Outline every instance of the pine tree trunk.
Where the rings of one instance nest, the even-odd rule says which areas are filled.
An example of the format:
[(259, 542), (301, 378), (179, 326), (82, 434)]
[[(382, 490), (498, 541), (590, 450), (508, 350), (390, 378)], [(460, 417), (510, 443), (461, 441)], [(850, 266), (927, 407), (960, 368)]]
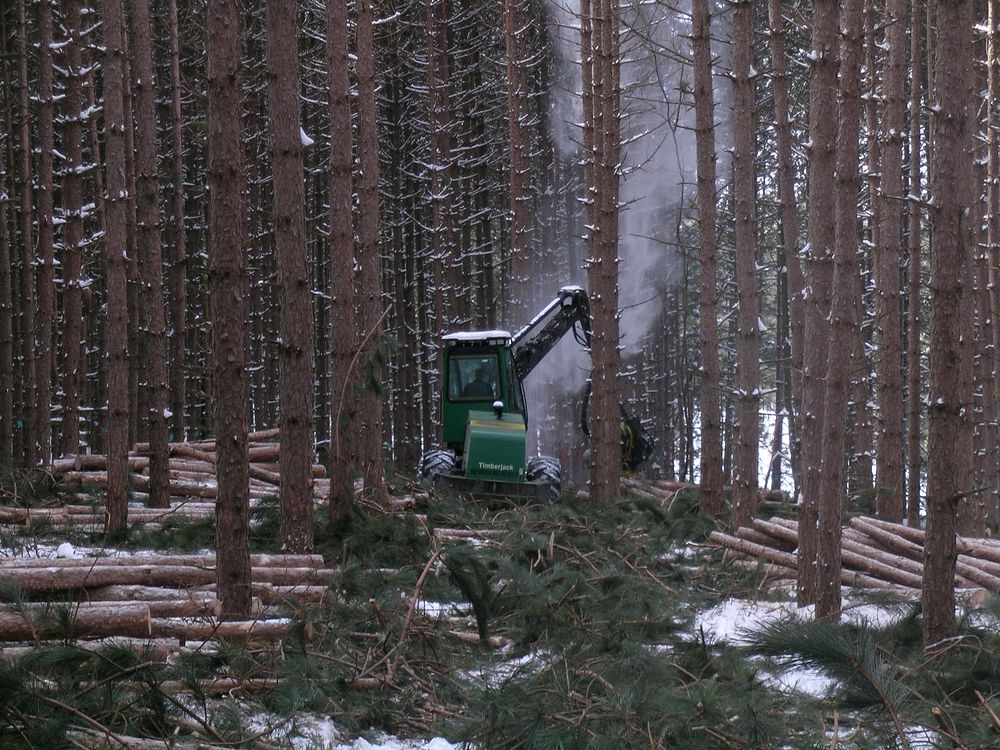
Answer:
[[(906, 518), (911, 525), (918, 526), (920, 517), (921, 465), (921, 405), (920, 378), (921, 372), (920, 313), (922, 214), (920, 202), (911, 198), (908, 202), (908, 291), (907, 374), (907, 481)], [(911, 0), (911, 58), (911, 79), (909, 125), (909, 196), (921, 196), (922, 182), (920, 169), (921, 163), (920, 105), (922, 98), (922, 65), (923, 11), (922, 0)]]
[(170, 196), (171, 217), (168, 234), (172, 251), (168, 271), (170, 323), (170, 367), (169, 374), (171, 419), (173, 440), (186, 439), (186, 417), (187, 311), (186, 281), (187, 269), (187, 253), (185, 223), (184, 162), (183, 121), (177, 0), (168, 1), (170, 48), (170, 90), (171, 187)]
[(599, 503), (611, 503), (618, 497), (621, 464), (619, 443), (620, 431), (618, 378), (621, 362), (618, 346), (618, 220), (620, 136), (619, 27), (617, 0), (597, 0), (592, 26), (593, 42), (593, 118), (595, 135), (593, 177), (596, 228), (589, 236), (589, 263), (587, 273), (591, 303), (593, 332), (591, 346), (592, 359), (591, 446), (589, 491), (591, 499)]
[(924, 554), (923, 623), (925, 646), (930, 647), (955, 634), (955, 599), (953, 583), (956, 559), (956, 508), (968, 478), (960, 473), (961, 459), (955, 451), (961, 440), (962, 402), (959, 370), (962, 366), (962, 277), (964, 245), (964, 216), (968, 208), (961, 173), (966, 156), (965, 121), (969, 114), (966, 93), (966, 56), (970, 40), (969, 3), (964, 0), (941, 0), (938, 4), (938, 31), (934, 83), (935, 99), (934, 112), (933, 168), (931, 174), (932, 204), (930, 210), (932, 220), (930, 366), (927, 502), (927, 535)]
[[(987, 74), (985, 135), (986, 147), (986, 205), (983, 220), (986, 231), (986, 241), (983, 262), (986, 268), (982, 309), (981, 314), (989, 320), (988, 339), (984, 345), (983, 365), (985, 378), (989, 378), (989, 387), (992, 403), (987, 404), (991, 418), (986, 428), (991, 431), (994, 451), (1000, 438), (996, 421), (1000, 410), (1000, 389), (994, 381), (1000, 369), (1000, 288), (999, 268), (1000, 258), (1000, 145), (998, 111), (1000, 104), (1000, 64), (998, 46), (1000, 35), (997, 26), (1000, 22), (1000, 3), (996, 0), (987, 0), (988, 20), (986, 60)], [(997, 501), (997, 493), (1000, 488), (1000, 462), (995, 461), (994, 452), (986, 452), (985, 460), (992, 470), (985, 478), (992, 487), (992, 496), (989, 502), (991, 521), (995, 522), (1000, 514), (1000, 505)]]
[(270, 120), (270, 150), (274, 204), (274, 234), (280, 296), (279, 392), (280, 408), (280, 534), (282, 549), (289, 552), (308, 552), (313, 548), (313, 500), (311, 472), (313, 449), (312, 413), (313, 409), (314, 349), (311, 292), (305, 236), (305, 197), (302, 141), (300, 135), (301, 121), (298, 43), (298, 9), (296, 0), (269, 0), (267, 4), (267, 59)]
[(82, 84), (82, 71), (81, 8), (80, 0), (68, 0), (64, 5), (64, 25), (68, 37), (66, 51), (67, 84), (63, 105), (63, 139), (66, 161), (61, 190), (64, 219), (63, 234), (63, 322), (64, 362), (62, 380), (63, 397), (61, 454), (72, 455), (80, 454), (80, 411), (84, 342), (82, 290), (84, 220), (82, 215), (83, 199), (83, 179), (81, 174), (83, 129), (81, 119), (83, 107)]
[(719, 383), (721, 383), (717, 313), (718, 296), (717, 285), (718, 268), (716, 226), (716, 158), (714, 124), (714, 97), (710, 35), (711, 18), (709, 0), (692, 0), (692, 42), (694, 61), (694, 92), (696, 131), (700, 278), (699, 316), (702, 368), (700, 388), (701, 478), (700, 506), (703, 512), (719, 517), (724, 511)]
[(360, 267), (360, 290), (358, 330), (361, 338), (368, 337), (362, 355), (362, 367), (369, 371), (363, 376), (368, 383), (359, 402), (360, 464), (366, 490), (378, 501), (386, 496), (382, 440), (382, 391), (384, 384), (384, 371), (381, 335), (383, 310), (381, 261), (379, 237), (379, 145), (375, 106), (375, 80), (372, 32), (372, 11), (370, 0), (359, 0), (357, 33), (358, 83), (358, 133), (360, 176), (358, 181), (359, 209), (358, 238), (358, 260)]
[(53, 129), (53, 8), (51, 3), (43, 2), (38, 5), (39, 29), (39, 87), (38, 100), (39, 168), (36, 198), (38, 229), (38, 246), (36, 252), (38, 263), (38, 313), (35, 337), (36, 396), (33, 407), (34, 432), (39, 453), (36, 459), (44, 465), (50, 465), (52, 457), (52, 434), (51, 423), (52, 381), (54, 362), (54, 331), (55, 319), (53, 165), (54, 134)]
[(124, 15), (120, 0), (102, 0), (105, 55), (103, 62), (107, 200), (105, 205), (107, 228), (106, 244), (107, 308), (105, 355), (108, 362), (107, 398), (108, 408), (107, 448), (108, 462), (107, 513), (105, 533), (110, 536), (124, 532), (129, 498), (127, 459), (129, 436), (129, 364), (127, 347), (128, 331), (126, 248), (127, 228), (127, 204), (125, 122), (123, 95), (125, 85), (124, 44)]
[(148, 0), (130, 0), (131, 9), (133, 69), (136, 81), (136, 189), (139, 268), (141, 288), (140, 327), (142, 363), (147, 389), (145, 401), (147, 407), (146, 426), (151, 447), (149, 475), (149, 505), (153, 507), (169, 507), (168, 445), (167, 426), (168, 395), (166, 365), (166, 326), (163, 297), (155, 99)]
[(512, 290), (510, 297), (511, 312), (510, 321), (517, 326), (526, 323), (532, 306), (528, 286), (531, 281), (532, 227), (530, 184), (530, 150), (526, 128), (527, 90), (526, 66), (524, 43), (525, 27), (521, 0), (503, 0), (503, 14), (507, 77), (508, 144), (510, 155), (509, 174), (511, 282)]
[(18, 464), (15, 453), (19, 448), (14, 409), (23, 387), (24, 378), (18, 376), (16, 344), (20, 333), (18, 329), (20, 308), (16, 274), (17, 264), (15, 213), (12, 184), (7, 176), (14, 172), (14, 144), (17, 134), (13, 125), (13, 93), (14, 77), (11, 73), (9, 63), (15, 59), (11, 46), (6, 14), (0, 20), (0, 55), (4, 56), (0, 63), (0, 94), (3, 100), (3, 123), (5, 135), (0, 143), (0, 251), (3, 255), (0, 259), (3, 269), (0, 273), (0, 454), (12, 467)]
[(818, 538), (816, 564), (817, 590), (815, 615), (817, 619), (839, 619), (841, 604), (841, 537), (843, 508), (846, 504), (846, 485), (844, 469), (850, 379), (852, 334), (857, 326), (856, 313), (858, 221), (859, 147), (861, 105), (860, 78), (862, 55), (862, 30), (863, 8), (861, 0), (848, 0), (841, 12), (842, 39), (839, 93), (839, 127), (837, 147), (836, 240), (832, 289), (829, 360), (826, 377), (825, 406), (825, 428), (823, 436), (821, 480), (818, 507)]
[(348, 12), (345, 0), (327, 0), (327, 42), (331, 144), (330, 167), (330, 212), (331, 342), (331, 397), (332, 411), (330, 521), (336, 523), (348, 515), (353, 504), (353, 477), (359, 436), (356, 429), (356, 403), (352, 387), (358, 374), (350, 369), (358, 345), (355, 331), (354, 248), (352, 217), (352, 152), (349, 73), (348, 68)]
[(20, 124), (20, 158), (18, 178), (15, 186), (20, 197), (21, 254), (21, 308), (22, 312), (21, 345), (22, 373), (25, 383), (19, 416), (22, 427), (23, 465), (33, 466), (37, 459), (37, 448), (30, 405), (36, 403), (37, 386), (35, 366), (35, 346), (34, 283), (33, 264), (35, 255), (33, 218), (34, 193), (32, 173), (31, 115), (28, 76), (29, 47), (25, 6), (25, 0), (18, 0), (18, 65)]
[(755, 513), (759, 495), (758, 470), (758, 450), (760, 435), (760, 345), (756, 224), (755, 129), (756, 107), (752, 67), (753, 6), (751, 0), (733, 0), (733, 76), (734, 148), (733, 152), (736, 266), (736, 283), (738, 300), (736, 352), (736, 393), (738, 421), (733, 482), (733, 525), (737, 527), (748, 524)]
[(814, 4), (811, 53), (809, 183), (808, 210), (808, 232), (810, 251), (809, 295), (805, 309), (805, 340), (810, 343), (804, 352), (803, 403), (801, 414), (803, 494), (800, 505), (800, 528), (798, 598), (800, 605), (814, 603), (816, 595), (816, 575), (815, 566), (822, 449), (825, 416), (824, 403), (829, 334), (830, 292), (832, 280), (832, 259), (835, 242), (835, 229), (830, 217), (834, 215), (835, 189), (834, 181), (837, 132), (838, 3), (827, 0), (817, 0)]
[[(12, 138), (13, 134), (9, 129), (7, 135), (0, 143), (0, 460), (12, 463), (14, 446), (13, 398), (15, 393), (14, 370), (14, 299), (12, 295), (13, 257), (12, 231), (9, 222), (8, 212), (10, 204), (10, 194), (7, 180), (8, 158), (8, 144), (5, 138)], [(9, 85), (5, 81), (2, 94), (6, 103), (10, 90)], [(0, 75), (6, 75), (6, 64), (0, 64)]]
[(208, 0), (206, 27), (208, 114), (209, 256), (209, 288), (212, 318), (211, 364), (214, 382), (213, 420), (216, 438), (218, 498), (216, 508), (216, 532), (218, 596), (224, 616), (248, 616), (251, 609), (247, 438), (248, 426), (244, 328), (246, 323), (243, 208), (244, 181), (241, 136), (241, 10), (236, 0)]
[(900, 197), (902, 193), (902, 148), (905, 106), (905, 89), (906, 37), (904, 0), (886, 0), (886, 39), (888, 47), (888, 59), (884, 74), (885, 102), (880, 137), (882, 150), (879, 239), (875, 260), (876, 305), (876, 332), (879, 356), (875, 357), (877, 400), (881, 416), (877, 446), (876, 511), (880, 516), (901, 521), (904, 511), (902, 353), (902, 329), (900, 299), (901, 236), (900, 229)]

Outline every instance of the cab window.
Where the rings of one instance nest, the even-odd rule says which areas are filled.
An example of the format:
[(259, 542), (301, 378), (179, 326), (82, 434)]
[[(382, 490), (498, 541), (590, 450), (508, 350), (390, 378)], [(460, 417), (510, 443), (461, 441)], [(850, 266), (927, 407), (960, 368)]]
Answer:
[(498, 396), (498, 365), (495, 355), (454, 355), (450, 358), (449, 371), (449, 387), (448, 398), (453, 401), (474, 400), (495, 400)]
[(513, 358), (509, 350), (507, 353), (507, 370), (510, 375), (507, 386), (508, 393), (507, 398), (507, 408), (510, 412), (523, 414), (525, 418), (525, 423), (527, 420), (527, 415), (524, 405), (524, 401), (522, 388), (522, 384), (516, 376), (516, 369)]

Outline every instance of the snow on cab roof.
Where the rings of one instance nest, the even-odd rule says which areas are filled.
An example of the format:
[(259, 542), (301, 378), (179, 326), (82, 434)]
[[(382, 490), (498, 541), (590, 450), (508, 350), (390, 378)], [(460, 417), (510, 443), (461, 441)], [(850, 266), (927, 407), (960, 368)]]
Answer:
[(487, 330), (483, 331), (477, 331), (455, 332), (444, 335), (442, 340), (449, 341), (461, 342), (480, 341), (490, 339), (505, 339), (509, 340), (512, 337), (510, 332), (505, 330)]

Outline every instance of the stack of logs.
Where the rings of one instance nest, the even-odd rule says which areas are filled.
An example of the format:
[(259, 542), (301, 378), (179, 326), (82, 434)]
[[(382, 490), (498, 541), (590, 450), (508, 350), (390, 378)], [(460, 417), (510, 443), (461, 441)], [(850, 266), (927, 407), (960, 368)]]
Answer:
[[(160, 523), (166, 515), (174, 514), (195, 520), (214, 516), (214, 502), (217, 496), (215, 442), (211, 440), (169, 444), (169, 480), (170, 508), (157, 509), (140, 507), (149, 484), (149, 444), (137, 444), (128, 459), (132, 489), (139, 504), (129, 508), (129, 522), (153, 525)], [(278, 493), (280, 480), (278, 430), (250, 433), (248, 446), (250, 483), (249, 492), (251, 505)], [(56, 459), (52, 467), (59, 486), (69, 490), (86, 490), (106, 487), (108, 480), (106, 455), (87, 454)], [(44, 518), (56, 524), (80, 524), (102, 526), (104, 510), (82, 505), (69, 505), (61, 508), (27, 509), (0, 508), (0, 523), (26, 523)], [(323, 465), (315, 464), (312, 469), (314, 499), (321, 504), (329, 495), (329, 480)]]
[[(843, 531), (841, 581), (846, 586), (891, 591), (907, 598), (918, 597), (922, 581), (925, 532), (920, 529), (869, 517), (854, 517)], [(726, 548), (736, 564), (781, 579), (797, 579), (798, 558), (795, 552), (798, 545), (797, 521), (773, 517), (770, 521), (756, 518), (751, 527), (740, 528), (735, 536), (713, 531), (710, 540)], [(957, 537), (958, 558), (955, 581), (956, 589), (971, 595), (981, 591), (1000, 591), (1000, 540)]]
[(169, 652), (191, 641), (271, 641), (285, 637), (290, 629), (293, 603), (320, 602), (330, 594), (328, 582), (336, 571), (326, 568), (321, 555), (290, 555), (256, 554), (251, 556), (254, 613), (251, 620), (219, 620), (214, 554), (146, 555), (60, 558), (24, 557), (0, 558), (0, 578), (19, 592), (19, 602), (0, 605), (0, 641), (38, 641), (54, 638), (99, 639), (113, 636), (137, 639)]

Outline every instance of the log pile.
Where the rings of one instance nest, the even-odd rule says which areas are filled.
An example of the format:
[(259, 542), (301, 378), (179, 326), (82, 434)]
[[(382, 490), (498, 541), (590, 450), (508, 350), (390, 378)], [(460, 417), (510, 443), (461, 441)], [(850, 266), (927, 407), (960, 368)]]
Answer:
[(251, 555), (254, 616), (247, 620), (220, 620), (215, 581), (215, 556), (210, 554), (159, 555), (64, 558), (13, 557), (0, 559), (0, 579), (20, 592), (18, 602), (0, 605), (0, 642), (31, 641), (70, 637), (83, 640), (116, 637), (134, 638), (168, 647), (171, 641), (179, 647), (190, 641), (271, 641), (283, 638), (291, 629), (293, 602), (320, 602), (330, 594), (329, 581), (336, 571), (324, 567), (322, 555)]
[[(924, 530), (874, 518), (858, 516), (851, 519), (842, 536), (842, 583), (847, 586), (890, 591), (909, 598), (919, 596), (923, 575)], [(796, 580), (797, 576), (798, 525), (794, 519), (773, 518), (769, 520), (755, 519), (751, 527), (740, 527), (735, 536), (715, 531), (710, 536), (711, 541), (727, 549), (727, 554), (740, 566), (760, 570), (772, 578)], [(1000, 591), (1000, 541), (960, 537), (957, 541), (958, 559), (956, 567), (955, 586), (957, 591), (972, 594), (982, 591)]]
[[(170, 508), (160, 509), (145, 508), (141, 505), (149, 486), (150, 445), (138, 443), (128, 457), (131, 485), (138, 503), (129, 508), (128, 523), (157, 524), (172, 515), (196, 520), (214, 515), (214, 504), (217, 494), (215, 440), (169, 443), (169, 480)], [(264, 498), (278, 494), (280, 481), (278, 430), (268, 430), (249, 434), (250, 483), (249, 490), (251, 505), (257, 504)], [(99, 454), (85, 454), (56, 459), (51, 467), (59, 486), (65, 490), (80, 491), (106, 487), (108, 482), (107, 457)], [(43, 519), (55, 524), (103, 525), (103, 508), (69, 505), (64, 508), (31, 510), (0, 508), (0, 523), (15, 523), (26, 524)], [(314, 499), (318, 504), (326, 501), (331, 486), (324, 466), (317, 464), (312, 467)]]

